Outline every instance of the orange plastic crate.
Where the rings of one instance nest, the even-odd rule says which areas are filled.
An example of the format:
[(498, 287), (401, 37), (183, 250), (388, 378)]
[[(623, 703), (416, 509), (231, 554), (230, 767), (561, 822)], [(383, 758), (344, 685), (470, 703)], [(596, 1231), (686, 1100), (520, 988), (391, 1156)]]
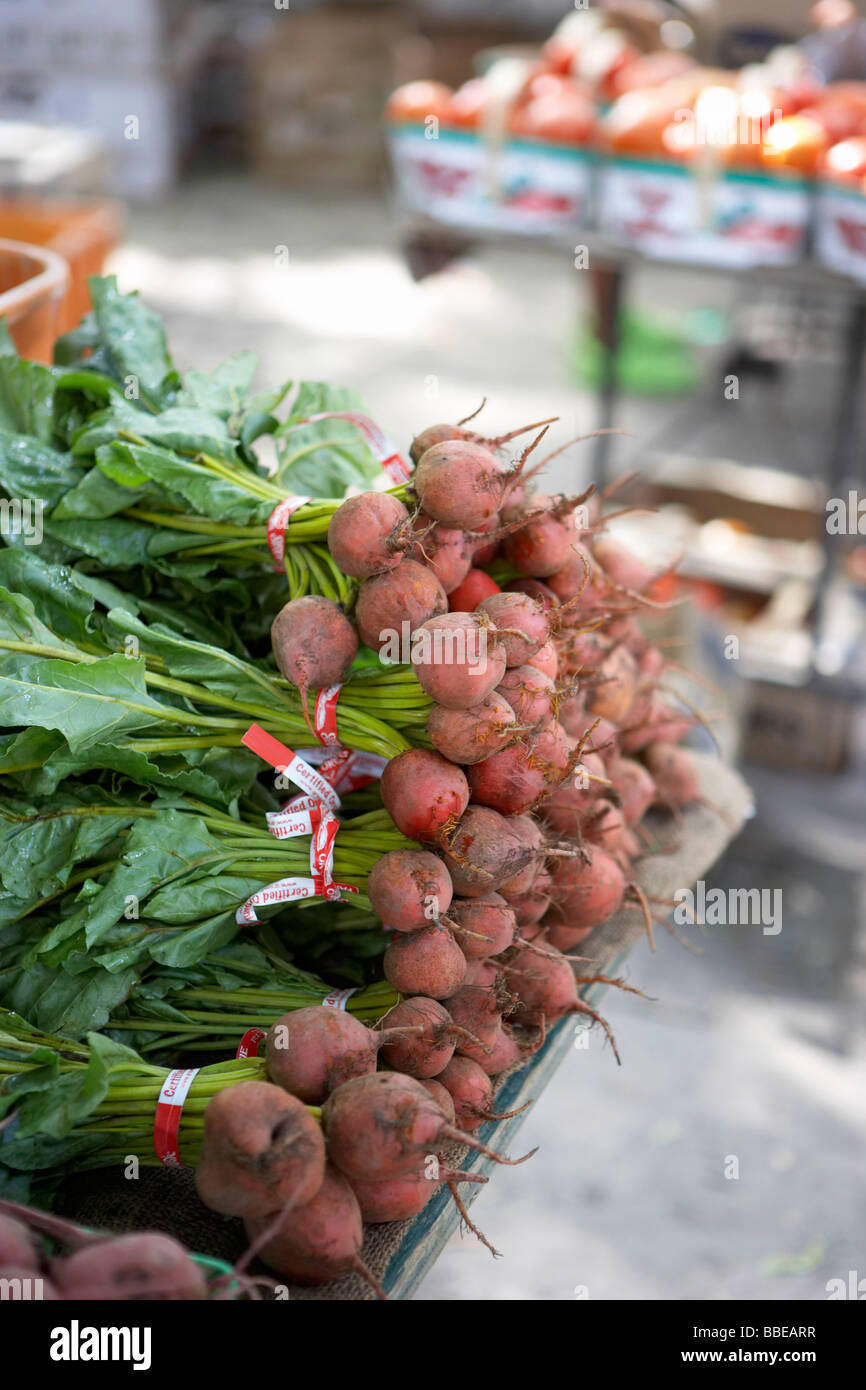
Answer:
[(63, 333), (76, 326), (91, 306), (87, 286), (87, 277), (101, 272), (109, 252), (117, 245), (122, 233), (123, 221), (120, 206), (110, 202), (86, 203), (57, 201), (33, 202), (16, 198), (0, 200), (0, 237), (57, 252), (68, 263), (70, 274), (68, 293), (61, 307), (57, 324), (57, 334)]
[(60, 255), (47, 249), (14, 241), (0, 239), (0, 318), (4, 321), (21, 356), (46, 363), (51, 361), (53, 344), (58, 332), (60, 309), (67, 292), (70, 278), (68, 265)]

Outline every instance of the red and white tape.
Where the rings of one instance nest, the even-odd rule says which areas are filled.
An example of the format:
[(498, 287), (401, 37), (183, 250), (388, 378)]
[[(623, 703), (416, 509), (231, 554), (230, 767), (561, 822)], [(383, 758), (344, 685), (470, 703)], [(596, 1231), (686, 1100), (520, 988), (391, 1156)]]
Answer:
[(183, 1167), (179, 1152), (179, 1130), (183, 1107), (190, 1088), (199, 1068), (173, 1069), (166, 1078), (158, 1099), (154, 1119), (153, 1141), (155, 1153), (163, 1165), (170, 1167)]
[(332, 812), (340, 806), (340, 799), (332, 785), (306, 761), (256, 724), (252, 724), (242, 737), (243, 744), (272, 766), (278, 772), (287, 777), (305, 792), (320, 799)]
[(246, 1031), (241, 1040), (236, 1053), (236, 1059), (245, 1059), (249, 1057), (257, 1057), (259, 1052), (259, 1044), (267, 1035), (266, 1031), (257, 1027), (252, 1027)]
[[(278, 812), (266, 812), (266, 819), (269, 832), (277, 839), (292, 838), (315, 833), (324, 817), (331, 814), (320, 801), (309, 798), (296, 798), (289, 802)], [(311, 801), (311, 805), (296, 804)]]
[(380, 755), (341, 748), (336, 753), (326, 748), (300, 750), (302, 756), (311, 763), (319, 766), (321, 773), (341, 796), (380, 779), (389, 759)]
[[(358, 893), (357, 887), (333, 881), (334, 848), (339, 822), (334, 813), (340, 804), (340, 797), (329, 780), (308, 762), (254, 723), (242, 737), (242, 742), (266, 762), (300, 786), (306, 794), (289, 800), (280, 811), (267, 813), (268, 830), (278, 839), (310, 834), (310, 876), (293, 875), (277, 880), (254, 893), (236, 910), (236, 920), (240, 925), (259, 922), (257, 908), (317, 896), (338, 901), (344, 892)], [(329, 757), (333, 753), (323, 747), (312, 752)]]
[(347, 989), (331, 991), (322, 1001), (322, 1005), (326, 1007), (330, 1007), (340, 1011), (345, 1011), (350, 997), (357, 992), (357, 987), (345, 988)]
[(310, 854), (313, 877), (320, 886), (322, 895), (327, 896), (327, 890), (333, 883), (333, 871), (334, 845), (339, 825), (337, 818), (327, 812), (322, 818), (312, 837)]
[(360, 431), (373, 454), (388, 477), (397, 485), (404, 483), (410, 478), (412, 470), (411, 464), (405, 460), (393, 442), (371, 418), (360, 412), (353, 411), (325, 412), (309, 416), (297, 424), (304, 425), (330, 419), (344, 419), (355, 425)]
[(337, 727), (337, 704), (342, 685), (338, 684), (320, 690), (316, 696), (313, 721), (316, 734), (323, 745), (339, 747)]
[(282, 570), (284, 566), (285, 552), (285, 531), (291, 516), (301, 507), (312, 500), (309, 496), (293, 495), (282, 500), (273, 510), (267, 523), (267, 543), (274, 561), (275, 570)]

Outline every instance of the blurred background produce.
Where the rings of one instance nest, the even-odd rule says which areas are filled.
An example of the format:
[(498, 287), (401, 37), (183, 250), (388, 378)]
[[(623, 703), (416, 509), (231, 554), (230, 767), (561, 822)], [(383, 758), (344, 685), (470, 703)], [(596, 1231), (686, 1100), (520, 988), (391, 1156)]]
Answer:
[[(260, 354), (260, 386), (289, 378), (341, 382), (361, 392), (373, 417), (405, 448), (420, 424), (467, 415), (486, 394), (485, 431), (559, 413), (563, 439), (608, 423), (629, 432), (566, 452), (553, 464), (550, 488), (578, 492), (596, 475), (642, 469), (641, 499), (658, 510), (622, 518), (622, 537), (660, 566), (684, 552), (681, 589), (695, 600), (667, 617), (665, 636), (724, 693), (705, 698), (725, 753), (739, 760), (756, 794), (757, 816), (714, 873), (713, 884), (783, 890), (785, 927), (777, 937), (746, 927), (710, 930), (701, 960), (665, 941), (632, 957), (630, 978), (659, 1002), (608, 1001), (625, 1066), (615, 1077), (600, 1040), (563, 1067), (526, 1124), (525, 1141), (543, 1143), (551, 1179), (539, 1185), (525, 1168), (500, 1172), (473, 1209), (513, 1255), (497, 1265), (468, 1239), (448, 1249), (420, 1292), (423, 1298), (571, 1298), (585, 1284), (592, 1298), (823, 1297), (827, 1280), (856, 1267), (863, 1208), (855, 1178), (864, 1135), (857, 1100), (866, 969), (863, 881), (866, 489), (860, 428), (866, 249), (866, 48), (862, 4), (614, 4), (566, 13), (563, 3), (293, 3), (289, 10), (248, 0), (141, 0), (133, 7), (88, 0), (5, 0), (0, 10), (0, 244), (0, 274), (0, 307), (23, 354), (42, 357), (86, 307), (85, 276), (104, 266), (163, 313), (178, 363), (208, 369), (243, 345)], [(485, 217), (443, 217), (395, 195), (387, 132), (438, 118), (441, 141), (428, 140), (431, 177), (448, 142), (523, 140), (579, 152), (578, 201), (538, 200), (517, 189), (518, 237), (487, 203)], [(777, 239), (754, 233), (735, 262), (721, 247), (757, 180), (789, 217)], [(648, 165), (621, 195), (643, 197), (649, 227), (616, 215), (609, 177), (631, 159)], [(688, 222), (667, 224), (653, 205), (659, 173), (693, 190)], [(723, 1179), (726, 1154), (740, 1156), (740, 1180)], [(407, 103), (405, 83), (443, 83), (420, 91)], [(719, 203), (721, 186), (741, 201)]]

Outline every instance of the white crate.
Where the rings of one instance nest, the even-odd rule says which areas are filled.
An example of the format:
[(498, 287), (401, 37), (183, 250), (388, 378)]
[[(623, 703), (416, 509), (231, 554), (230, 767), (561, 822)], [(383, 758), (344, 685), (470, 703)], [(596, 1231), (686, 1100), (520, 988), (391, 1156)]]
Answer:
[(849, 275), (861, 282), (866, 280), (866, 196), (857, 189), (825, 183), (819, 189), (817, 205), (815, 254), (818, 260), (833, 270)]
[(163, 61), (172, 33), (185, 21), (191, 0), (0, 0), (0, 70), (12, 72), (23, 67), (38, 68), (70, 67), (89, 68), (95, 72), (106, 65), (113, 69), (140, 69)]
[(427, 139), (424, 126), (394, 124), (388, 132), (396, 186), (404, 204), (450, 225), (529, 234), (544, 234), (578, 227), (587, 220), (590, 185), (591, 154), (582, 148), (513, 139), (496, 148), (472, 133), (441, 130), (436, 139)]
[(45, 73), (19, 73), (14, 79), (0, 73), (0, 119), (40, 124), (73, 127), (102, 136), (108, 155), (107, 187), (110, 192), (135, 198), (153, 197), (169, 188), (176, 178), (181, 152), (186, 140), (189, 125), (184, 86), (158, 72), (115, 76), (105, 74), (97, 81), (89, 74), (56, 71)]
[(792, 264), (802, 257), (813, 204), (808, 183), (798, 177), (727, 170), (708, 179), (681, 163), (618, 157), (605, 163), (600, 176), (599, 217), (600, 229), (613, 239), (653, 257), (735, 267)]

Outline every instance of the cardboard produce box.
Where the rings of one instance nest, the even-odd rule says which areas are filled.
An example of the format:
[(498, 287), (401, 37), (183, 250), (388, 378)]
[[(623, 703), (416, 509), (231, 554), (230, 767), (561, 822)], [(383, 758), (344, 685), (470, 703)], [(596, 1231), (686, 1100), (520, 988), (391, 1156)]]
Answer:
[(794, 263), (803, 255), (812, 207), (809, 182), (793, 175), (768, 175), (742, 169), (705, 173), (675, 161), (625, 158), (621, 156), (604, 160), (599, 185), (599, 228), (612, 238), (649, 256), (738, 268), (760, 265), (784, 265)]
[(831, 269), (861, 281), (866, 281), (866, 196), (860, 187), (825, 181), (819, 186), (816, 210), (815, 254), (818, 260)]
[(474, 132), (441, 129), (436, 139), (428, 139), (424, 126), (403, 124), (390, 127), (389, 138), (396, 187), (403, 204), (449, 225), (519, 233), (549, 233), (578, 227), (588, 219), (593, 152), (586, 148), (510, 138), (500, 145), (486, 141)]

